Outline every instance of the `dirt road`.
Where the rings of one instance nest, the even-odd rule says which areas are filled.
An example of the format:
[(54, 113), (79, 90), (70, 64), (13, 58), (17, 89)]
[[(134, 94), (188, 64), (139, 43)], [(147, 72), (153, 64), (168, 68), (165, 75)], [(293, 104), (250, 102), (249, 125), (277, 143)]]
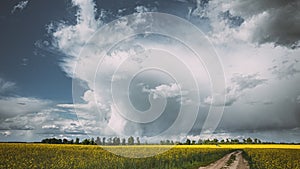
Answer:
[[(201, 167), (198, 169), (249, 169), (248, 163), (242, 156), (242, 151), (237, 151), (230, 153), (224, 156), (224, 157), (217, 161), (205, 167)], [(229, 164), (227, 162), (232, 158), (234, 161)], [(235, 156), (235, 158), (233, 157), (230, 156)]]

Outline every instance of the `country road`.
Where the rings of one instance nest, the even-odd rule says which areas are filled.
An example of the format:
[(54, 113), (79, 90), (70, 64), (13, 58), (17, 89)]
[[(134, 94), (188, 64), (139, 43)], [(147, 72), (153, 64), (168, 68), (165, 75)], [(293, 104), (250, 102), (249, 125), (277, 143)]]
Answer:
[[(242, 156), (242, 151), (236, 151), (231, 153), (230, 153), (224, 156), (224, 157), (217, 161), (205, 167), (201, 167), (198, 169), (249, 169), (249, 167), (248, 163)], [(235, 156), (235, 160), (229, 165), (227, 163), (232, 155)]]

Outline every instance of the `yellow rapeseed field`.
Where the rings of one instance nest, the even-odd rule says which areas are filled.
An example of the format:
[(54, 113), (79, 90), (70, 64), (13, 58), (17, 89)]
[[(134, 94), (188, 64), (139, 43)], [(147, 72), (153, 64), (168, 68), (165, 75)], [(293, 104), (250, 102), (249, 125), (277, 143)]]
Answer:
[[(61, 169), (66, 168), (86, 168), (90, 169), (94, 168), (107, 169), (112, 169), (151, 168), (166, 169), (170, 168), (174, 169), (191, 168), (196, 168), (199, 166), (203, 166), (219, 159), (232, 150), (228, 149), (218, 149), (212, 148), (208, 149), (192, 148), (174, 148), (161, 154), (152, 157), (142, 158), (128, 158), (116, 155), (105, 150), (101, 146), (93, 145), (72, 145), (34, 144), (0, 143), (0, 168), (45, 168), (57, 168)], [(153, 146), (145, 146), (107, 146), (104, 148), (112, 148), (129, 153), (141, 153), (141, 155), (146, 154), (159, 148), (168, 148), (170, 147), (157, 145)]]
[(258, 169), (300, 169), (300, 150), (298, 149), (294, 149), (288, 148), (290, 149), (286, 149), (280, 148), (282, 149), (276, 149), (272, 148), (270, 149), (244, 149), (245, 154), (246, 158), (249, 162), (251, 168)]
[[(87, 168), (116, 169), (146, 168), (171, 169), (192, 169), (207, 165), (223, 157), (224, 155), (237, 149), (243, 149), (245, 157), (249, 160), (250, 166), (259, 169), (279, 169), (283, 168), (292, 169), (300, 169), (300, 145), (253, 144), (247, 144), (193, 145), (179, 145), (175, 146), (149, 145), (125, 146), (108, 146), (86, 145), (46, 144), (4, 143), (0, 143), (0, 168), (56, 168), (64, 169), (65, 168)], [(130, 155), (135, 155), (148, 158), (128, 158), (111, 153), (107, 150), (114, 152), (118, 151)], [(150, 154), (159, 150), (169, 150), (165, 152), (151, 157), (146, 157)]]

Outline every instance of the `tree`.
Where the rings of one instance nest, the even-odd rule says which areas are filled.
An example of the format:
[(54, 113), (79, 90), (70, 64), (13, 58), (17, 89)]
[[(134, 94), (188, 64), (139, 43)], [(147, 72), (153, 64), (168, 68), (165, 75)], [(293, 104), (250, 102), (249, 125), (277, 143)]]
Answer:
[(75, 140), (75, 144), (80, 144), (80, 142), (79, 138), (76, 138)]
[[(69, 140), (65, 138), (61, 139), (53, 138), (45, 138), (47, 139), (44, 139), (40, 142), (44, 143), (53, 144), (80, 144), (80, 139), (78, 138), (75, 139), (75, 142), (73, 139)], [(85, 139), (82, 144), (89, 144), (92, 142), (88, 139)]]
[(116, 137), (114, 137), (113, 140), (113, 145), (120, 145), (120, 138)]
[(187, 139), (185, 144), (188, 145), (192, 144), (191, 143), (191, 140), (189, 139)]
[(105, 140), (106, 142), (106, 138), (104, 136), (102, 139), (102, 144), (105, 145), (106, 144)]
[(126, 145), (126, 139), (124, 137), (122, 140), (122, 145)]
[(183, 144), (179, 141), (177, 141), (176, 140), (175, 145), (181, 145)]
[(134, 145), (134, 139), (131, 135), (128, 139), (128, 145)]
[(251, 137), (247, 138), (246, 142), (251, 144), (252, 143), (252, 139), (250, 138)]
[(63, 140), (63, 144), (68, 144), (68, 141), (65, 137)]
[(166, 144), (169, 145), (171, 144), (170, 140), (166, 140)]
[(137, 145), (140, 145), (140, 141), (139, 137), (136, 138), (137, 141)]
[(90, 140), (88, 139), (84, 139), (82, 142), (82, 144), (87, 145), (91, 144), (90, 143)]
[(231, 142), (235, 144), (239, 143), (239, 140), (237, 139), (232, 139)]
[(210, 140), (208, 139), (206, 140), (204, 140), (204, 144), (210, 144)]
[(98, 137), (97, 137), (95, 142), (97, 145), (101, 145), (102, 143), (100, 138)]
[(90, 145), (94, 145), (95, 143), (93, 136), (90, 141)]
[(105, 144), (111, 145), (112, 143), (112, 138), (108, 138), (107, 141), (107, 143)]

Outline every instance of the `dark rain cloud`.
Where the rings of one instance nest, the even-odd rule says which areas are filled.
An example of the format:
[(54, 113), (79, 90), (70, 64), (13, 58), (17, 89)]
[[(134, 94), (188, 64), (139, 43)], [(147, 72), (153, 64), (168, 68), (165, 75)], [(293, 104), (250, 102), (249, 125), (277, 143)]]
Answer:
[(285, 46), (289, 48), (296, 48), (300, 46), (299, 42), (300, 38), (300, 1), (296, 0), (262, 0), (258, 1), (252, 0), (241, 0), (232, 2), (231, 6), (234, 13), (243, 17), (244, 18), (249, 18), (260, 15), (265, 14), (267, 15), (267, 18), (257, 26), (253, 33), (253, 40), (259, 44), (268, 43), (273, 43), (277, 45)]

